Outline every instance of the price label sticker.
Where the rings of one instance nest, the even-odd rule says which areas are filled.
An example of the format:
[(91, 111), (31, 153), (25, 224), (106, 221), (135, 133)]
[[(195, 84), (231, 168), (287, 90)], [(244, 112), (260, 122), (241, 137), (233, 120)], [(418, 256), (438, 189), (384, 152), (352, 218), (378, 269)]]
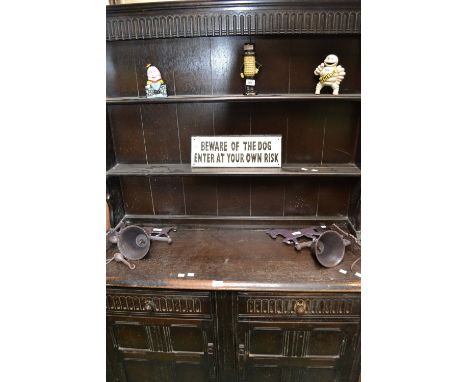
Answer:
[(215, 287), (223, 286), (224, 282), (222, 281), (213, 280), (212, 282), (212, 286)]
[(187, 273), (187, 277), (194, 277), (194, 273)]
[(301, 232), (299, 231), (295, 231), (297, 232), (293, 232), (292, 235), (297, 236), (297, 235), (301, 235)]
[(343, 269), (340, 269), (339, 272), (343, 274), (347, 274), (347, 271)]
[(253, 79), (246, 79), (246, 85), (253, 86), (255, 85), (255, 80)]
[(177, 277), (180, 278), (186, 277), (185, 276), (185, 274), (183, 273), (179, 273)]

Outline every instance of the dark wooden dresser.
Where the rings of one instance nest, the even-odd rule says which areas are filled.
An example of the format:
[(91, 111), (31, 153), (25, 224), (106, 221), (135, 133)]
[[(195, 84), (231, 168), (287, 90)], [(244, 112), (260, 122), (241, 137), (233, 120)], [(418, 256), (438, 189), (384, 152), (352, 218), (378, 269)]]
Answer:
[[(360, 349), (360, 262), (351, 267), (361, 254), (355, 245), (348, 247), (343, 262), (335, 268), (323, 268), (308, 249), (299, 252), (264, 233), (267, 228), (300, 228), (312, 225), (336, 226), (356, 236), (360, 235), (360, 1), (276, 1), (200, 1), (108, 6), (106, 23), (107, 55), (107, 194), (113, 226), (123, 219), (132, 224), (178, 227), (171, 235), (173, 243), (152, 242), (149, 254), (130, 271), (125, 265), (112, 262), (107, 266), (107, 381), (135, 382), (184, 381), (269, 381), (357, 382), (360, 376)], [(190, 138), (195, 135), (282, 134), (282, 169), (190, 169)], [(330, 52), (336, 54), (347, 71), (338, 96), (331, 96), (331, 89), (323, 88), (321, 96), (313, 95), (317, 78), (312, 72)], [(243, 43), (253, 41), (262, 67), (257, 80), (259, 96), (245, 97), (240, 72)], [(159, 68), (167, 84), (169, 98), (145, 99), (146, 63), (153, 63)], [(117, 249), (113, 246), (106, 251), (109, 259)]]

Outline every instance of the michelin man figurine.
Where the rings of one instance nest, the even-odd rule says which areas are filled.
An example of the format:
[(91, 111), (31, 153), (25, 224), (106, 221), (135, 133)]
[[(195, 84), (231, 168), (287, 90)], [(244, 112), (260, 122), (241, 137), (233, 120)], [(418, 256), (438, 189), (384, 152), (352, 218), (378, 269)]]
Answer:
[(162, 79), (160, 71), (154, 66), (150, 64), (146, 65), (147, 71), (147, 79), (148, 77), (147, 83), (145, 87), (146, 93), (147, 98), (162, 97), (167, 97), (167, 90), (166, 85), (163, 79)]
[(319, 81), (316, 86), (315, 94), (320, 94), (321, 89), (325, 86), (330, 86), (333, 90), (333, 95), (339, 95), (339, 87), (341, 82), (346, 74), (344, 68), (340, 65), (338, 65), (338, 57), (333, 54), (329, 54), (325, 59), (323, 63), (322, 63), (315, 69), (314, 74), (320, 76)]

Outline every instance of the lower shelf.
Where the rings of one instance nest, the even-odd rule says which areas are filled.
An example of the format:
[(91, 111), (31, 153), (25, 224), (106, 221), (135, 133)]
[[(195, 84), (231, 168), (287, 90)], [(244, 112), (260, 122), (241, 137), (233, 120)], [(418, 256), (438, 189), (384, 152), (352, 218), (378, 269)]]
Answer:
[[(354, 246), (348, 246), (343, 262), (334, 268), (324, 268), (316, 261), (315, 257), (308, 248), (298, 251), (292, 246), (284, 244), (281, 237), (274, 239), (267, 235), (264, 228), (245, 228), (216, 225), (207, 226), (178, 224), (176, 232), (171, 232), (172, 244), (161, 242), (152, 242), (149, 253), (141, 261), (135, 261), (136, 268), (132, 270), (122, 264), (111, 262), (107, 267), (107, 285), (117, 287), (132, 287), (213, 290), (311, 291), (332, 292), (360, 292), (360, 278), (355, 273), (360, 271), (359, 263), (351, 271), (351, 265), (360, 257), (360, 252)], [(117, 250), (115, 245), (106, 252), (109, 259)], [(341, 227), (346, 230), (346, 222), (336, 222)], [(300, 225), (294, 228), (300, 229), (314, 224)], [(328, 222), (325, 226), (330, 227), (333, 222)], [(160, 228), (164, 225), (152, 225)]]

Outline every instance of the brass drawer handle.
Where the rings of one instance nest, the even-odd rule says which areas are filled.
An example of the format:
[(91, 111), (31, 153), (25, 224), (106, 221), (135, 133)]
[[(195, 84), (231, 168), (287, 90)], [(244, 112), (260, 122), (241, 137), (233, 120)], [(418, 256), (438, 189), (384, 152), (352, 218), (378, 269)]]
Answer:
[(145, 305), (144, 307), (145, 311), (150, 312), (154, 311), (155, 309), (154, 303), (152, 301), (148, 300), (146, 302), (145, 300)]
[(305, 304), (303, 300), (299, 300), (295, 303), (294, 308), (294, 310), (297, 315), (302, 315), (305, 313), (306, 309)]

